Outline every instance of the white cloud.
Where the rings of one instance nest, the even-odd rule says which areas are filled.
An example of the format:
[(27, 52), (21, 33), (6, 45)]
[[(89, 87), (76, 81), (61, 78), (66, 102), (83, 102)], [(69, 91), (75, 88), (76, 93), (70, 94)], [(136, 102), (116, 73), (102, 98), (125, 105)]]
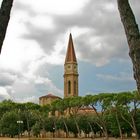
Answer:
[(110, 12), (115, 11), (116, 11), (117, 6), (112, 2), (113, 3), (110, 2), (103, 5), (103, 6), (106, 10)]
[(0, 87), (0, 100), (8, 99), (12, 98), (11, 97), (8, 93), (6, 89), (2, 87)]
[(35, 11), (42, 13), (42, 12), (46, 12), (52, 14), (66, 15), (70, 14), (74, 14), (75, 12), (79, 12), (79, 11), (89, 0), (62, 0), (57, 1), (55, 0), (36, 0), (36, 2), (33, 1), (35, 0), (29, 0), (31, 1), (27, 0), (20, 0), (21, 3), (27, 5), (29, 5), (31, 8), (32, 9)]
[[(73, 38), (79, 37), (79, 36), (84, 34), (84, 35), (88, 33), (89, 31), (90, 33), (90, 28), (86, 27), (82, 27), (74, 26), (70, 28), (70, 31), (68, 31), (66, 35), (65, 35), (66, 37), (69, 33), (70, 32), (72, 33)], [(94, 29), (93, 28), (93, 30), (94, 30)]]
[(1, 6), (2, 0), (0, 0), (0, 8)]
[(43, 15), (44, 14), (40, 15), (39, 15), (31, 17), (30, 18), (29, 22), (31, 22), (31, 24), (37, 28), (39, 28), (44, 30), (48, 29), (46, 30), (53, 30), (51, 29), (55, 28), (55, 26), (53, 22), (53, 19), (49, 16), (45, 15), (47, 14)]
[(0, 58), (0, 67), (2, 67), (6, 69), (11, 69), (15, 71), (22, 71), (24, 69), (24, 65), (28, 63), (30, 64), (31, 61), (35, 60), (45, 54), (43, 52), (41, 49), (35, 41), (31, 40), (30, 41), (14, 38), (13, 37), (13, 41), (11, 37), (7, 38), (3, 46), (3, 50), (1, 55)]
[(64, 55), (61, 54), (61, 52), (64, 48), (64, 43), (60, 41), (57, 41), (54, 47), (54, 51), (49, 55), (46, 56), (46, 62), (50, 64), (57, 65), (63, 65), (64, 61)]
[(8, 87), (6, 86), (12, 85), (15, 80), (16, 80), (17, 76), (14, 74), (9, 72), (3, 71), (1, 71), (0, 74), (0, 85), (3, 86)]
[(31, 102), (39, 104), (39, 98), (35, 96), (31, 96), (31, 97), (20, 98), (16, 98), (15, 101), (16, 102), (24, 103), (29, 102)]
[[(30, 101), (34, 101), (36, 102), (39, 97), (44, 95), (45, 94), (49, 93), (47, 92), (52, 92), (56, 95), (62, 97), (62, 93), (63, 93), (61, 89), (57, 88), (51, 80), (51, 79), (48, 78), (46, 74), (46, 76), (41, 76), (41, 73), (39, 73), (39, 70), (42, 68), (40, 64), (38, 68), (39, 69), (31, 69), (33, 68), (27, 69), (28, 70), (22, 72), (21, 74), (16, 77), (16, 79), (9, 90), (7, 92), (11, 93), (12, 96), (14, 101)], [(33, 98), (34, 97), (36, 98)]]
[[(1, 96), (9, 98), (11, 94), (15, 101), (35, 101), (36, 103), (38, 97), (48, 93), (48, 92), (52, 92), (58, 96), (62, 96), (63, 91), (56, 86), (58, 85), (53, 83), (53, 77), (51, 80), (48, 76), (52, 74), (47, 70), (55, 65), (63, 65), (65, 57), (66, 47), (67, 47), (68, 39), (69, 32), (72, 32), (77, 58), (82, 62), (84, 61), (89, 62), (97, 66), (104, 66), (108, 63), (112, 61), (112, 59), (117, 59), (128, 60), (127, 53), (125, 38), (121, 35), (125, 33), (120, 30), (120, 20), (117, 11), (116, 3), (112, 0), (103, 1), (101, 0), (98, 1), (88, 0), (28, 0), (18, 0), (14, 2), (12, 10), (11, 17), (1, 55), (0, 56), (0, 70), (1, 80), (0, 87), (1, 85), (0, 91), (2, 91)], [(105, 75), (99, 74), (96, 76), (100, 79), (106, 78), (108, 80), (118, 81), (125, 80), (131, 80), (129, 75), (109, 75), (111, 74)]]

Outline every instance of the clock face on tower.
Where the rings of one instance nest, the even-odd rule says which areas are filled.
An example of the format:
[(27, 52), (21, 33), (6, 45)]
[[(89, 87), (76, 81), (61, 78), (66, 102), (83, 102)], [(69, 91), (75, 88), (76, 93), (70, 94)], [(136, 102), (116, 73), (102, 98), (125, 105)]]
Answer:
[(65, 66), (65, 71), (68, 71), (72, 69), (72, 66), (69, 64)]
[(72, 68), (71, 65), (68, 65), (67, 68), (69, 70)]
[(68, 64), (66, 65), (65, 66), (65, 72), (68, 73), (66, 72), (71, 73), (69, 72), (74, 73), (72, 72), (77, 73), (78, 72), (77, 65), (75, 64)]

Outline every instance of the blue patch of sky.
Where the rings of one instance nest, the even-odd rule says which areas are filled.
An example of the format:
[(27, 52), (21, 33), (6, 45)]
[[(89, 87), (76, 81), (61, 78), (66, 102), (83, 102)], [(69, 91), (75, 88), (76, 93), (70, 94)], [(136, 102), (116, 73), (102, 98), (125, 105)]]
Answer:
[[(134, 90), (136, 89), (136, 85), (135, 80), (127, 80), (128, 77), (128, 79), (132, 77), (133, 77), (132, 65), (130, 61), (127, 62), (113, 61), (112, 62), (104, 66), (100, 67), (96, 67), (95, 65), (85, 62), (78, 62), (79, 78), (79, 95), (82, 96), (86, 95), (87, 94), (92, 94), (112, 92), (117, 92)], [(49, 77), (52, 81), (59, 89), (63, 90), (64, 87), (63, 76), (64, 73), (63, 66), (54, 66), (50, 69), (49, 73), (50, 73)], [(106, 75), (109, 75), (120, 78), (125, 78), (125, 75), (127, 76), (125, 80), (106, 79)], [(105, 76), (101, 78), (96, 75), (101, 75), (99, 74), (103, 75)], [(123, 77), (121, 77), (121, 73), (125, 73)]]
[(63, 90), (63, 86), (64, 88), (63, 83), (64, 83), (63, 80), (63, 75), (64, 73), (63, 66), (57, 65), (52, 67), (49, 69), (49, 76), (48, 76), (57, 87), (58, 88)]
[[(120, 80), (110, 79), (106, 79), (106, 75), (109, 75), (117, 77), (121, 76), (120, 73), (123, 73), (127, 75), (126, 79), (130, 77), (132, 77), (133, 73), (131, 63), (129, 62), (124, 62), (114, 61), (116, 62), (109, 63), (109, 64), (102, 67), (97, 67), (94, 65), (81, 62), (79, 64), (79, 70), (80, 68), (79, 75), (79, 90), (80, 95), (92, 94), (96, 93), (109, 92), (115, 92), (126, 91), (135, 90), (136, 88), (135, 80)], [(99, 75), (100, 74), (105, 77), (100, 78), (96, 75)], [(124, 76), (123, 78), (125, 78)]]

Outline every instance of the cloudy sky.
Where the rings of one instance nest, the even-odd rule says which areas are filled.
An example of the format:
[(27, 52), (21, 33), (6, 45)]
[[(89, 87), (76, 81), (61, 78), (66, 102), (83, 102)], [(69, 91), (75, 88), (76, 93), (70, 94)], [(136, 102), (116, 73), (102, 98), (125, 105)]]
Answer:
[[(2, 52), (0, 56), (0, 101), (4, 99), (11, 99), (18, 102), (32, 101), (37, 103), (39, 97), (50, 93), (63, 97), (63, 67), (68, 41), (69, 34), (71, 31), (73, 38), (79, 66), (79, 95), (83, 96), (90, 93), (91, 94), (103, 92), (112, 92), (127, 91), (136, 89), (136, 85), (133, 76), (131, 60), (128, 55), (128, 47), (125, 36), (123, 27), (121, 23), (117, 7), (116, 0), (14, 0), (14, 4), (12, 10), (11, 17)], [(131, 5), (136, 17), (137, 21), (140, 27), (140, 17), (139, 0), (130, 0)]]

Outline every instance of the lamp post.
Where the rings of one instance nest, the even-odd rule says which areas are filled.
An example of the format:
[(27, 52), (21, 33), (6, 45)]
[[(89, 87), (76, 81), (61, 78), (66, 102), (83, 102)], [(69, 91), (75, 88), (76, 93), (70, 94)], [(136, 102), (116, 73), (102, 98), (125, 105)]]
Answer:
[(17, 120), (18, 128), (18, 140), (20, 140), (20, 124), (23, 124), (23, 121), (19, 120), (18, 122)]

